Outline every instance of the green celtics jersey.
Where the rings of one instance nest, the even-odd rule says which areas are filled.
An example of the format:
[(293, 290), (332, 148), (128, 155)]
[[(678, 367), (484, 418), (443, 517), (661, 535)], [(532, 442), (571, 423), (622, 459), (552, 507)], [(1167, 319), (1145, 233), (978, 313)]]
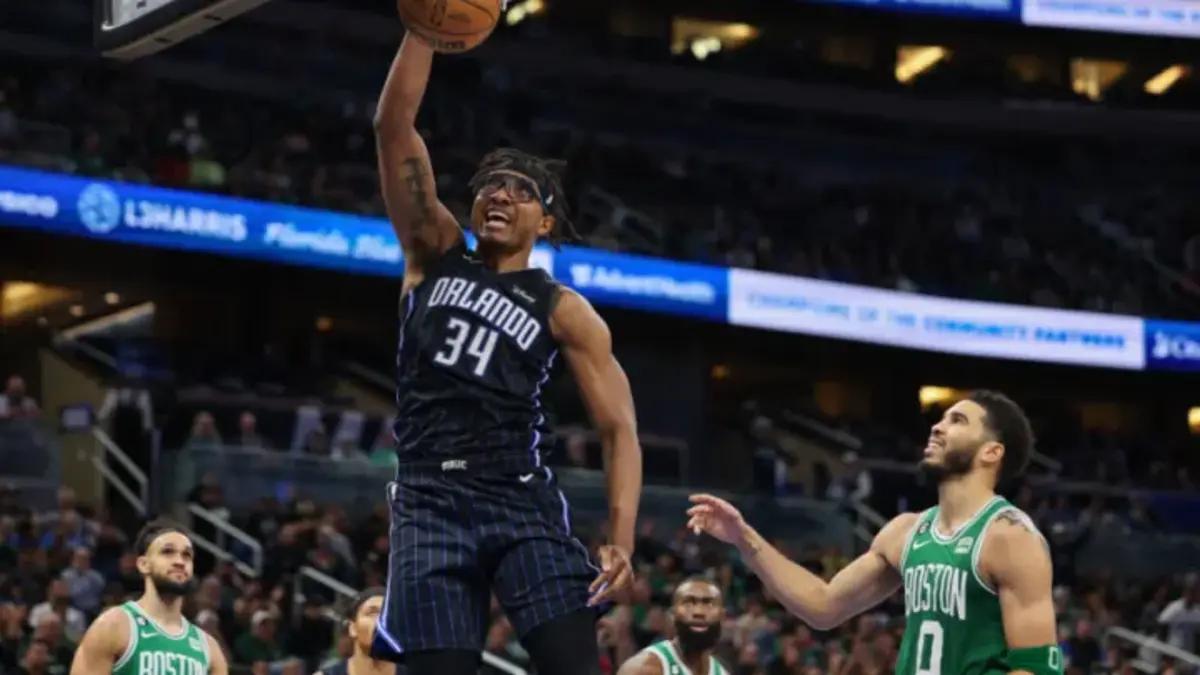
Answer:
[(185, 619), (182, 633), (171, 634), (161, 627), (134, 602), (126, 602), (121, 608), (129, 619), (130, 637), (126, 650), (114, 666), (112, 675), (208, 675), (211, 661), (208, 642), (204, 633)]
[[(659, 659), (662, 666), (663, 675), (696, 675), (684, 663), (671, 640), (662, 640), (647, 647), (643, 652), (649, 652)], [(728, 675), (728, 671), (714, 658), (709, 656), (709, 664), (708, 675)]]
[(1026, 515), (1002, 497), (996, 496), (949, 536), (938, 532), (936, 525), (939, 509), (934, 507), (921, 514), (906, 543), (900, 563), (904, 587), (906, 627), (897, 662), (896, 675), (978, 675), (1009, 672), (1006, 662), (1007, 646), (1003, 629), (1000, 603), (997, 594), (978, 573), (978, 562), (985, 532), (994, 519), (1006, 512), (1014, 513), (1036, 530)]

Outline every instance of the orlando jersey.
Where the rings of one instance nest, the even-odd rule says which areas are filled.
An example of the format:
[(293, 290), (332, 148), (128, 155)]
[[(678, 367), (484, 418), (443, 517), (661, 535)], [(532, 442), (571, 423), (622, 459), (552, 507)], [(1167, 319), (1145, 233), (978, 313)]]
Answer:
[(496, 453), (529, 453), (533, 465), (541, 464), (541, 447), (548, 431), (541, 397), (559, 351), (550, 331), (549, 316), (561, 287), (544, 271), (536, 268), (499, 274), (485, 267), (481, 260), (460, 243), (430, 266), (423, 281), (402, 298), (397, 367), (397, 417), (393, 427), (400, 461), (459, 458)]

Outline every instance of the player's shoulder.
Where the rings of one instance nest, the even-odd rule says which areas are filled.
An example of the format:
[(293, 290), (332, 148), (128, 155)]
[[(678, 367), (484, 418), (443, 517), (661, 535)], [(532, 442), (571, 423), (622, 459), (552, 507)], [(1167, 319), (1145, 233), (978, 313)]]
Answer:
[(908, 542), (924, 514), (923, 512), (905, 512), (895, 516), (882, 527), (876, 535), (872, 543), (871, 549), (878, 554), (883, 556), (892, 566), (897, 568), (901, 565)]
[(86, 631), (84, 639), (92, 643), (101, 645), (114, 653), (123, 652), (132, 637), (132, 618), (127, 610), (122, 604), (104, 610), (91, 624)]
[(1048, 544), (1031, 517), (1016, 506), (1008, 505), (998, 511), (993, 517), (986, 530), (986, 544), (993, 548), (1019, 550), (1029, 547), (1040, 549), (1046, 548)]
[(583, 337), (592, 337), (608, 335), (608, 326), (589, 301), (576, 291), (565, 286), (560, 286), (550, 313), (551, 325), (555, 337), (560, 340), (569, 339), (574, 336)]
[(662, 662), (653, 652), (653, 647), (647, 647), (636, 654), (624, 663), (618, 671), (617, 675), (665, 675), (663, 671)]

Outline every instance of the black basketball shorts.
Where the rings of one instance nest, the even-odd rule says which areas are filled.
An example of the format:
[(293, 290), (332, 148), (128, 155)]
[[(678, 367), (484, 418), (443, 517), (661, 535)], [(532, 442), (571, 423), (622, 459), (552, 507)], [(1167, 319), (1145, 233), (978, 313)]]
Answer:
[(406, 652), (443, 649), (481, 650), (489, 624), (490, 595), (494, 592), (520, 637), (547, 621), (584, 609), (589, 598), (588, 587), (599, 572), (582, 543), (571, 534), (569, 507), (548, 467), (525, 467), (476, 471), (469, 460), (449, 460), (429, 467), (403, 466), (387, 490), (391, 514), (389, 568), (385, 601), (376, 630), (371, 652), (374, 657), (401, 662)]

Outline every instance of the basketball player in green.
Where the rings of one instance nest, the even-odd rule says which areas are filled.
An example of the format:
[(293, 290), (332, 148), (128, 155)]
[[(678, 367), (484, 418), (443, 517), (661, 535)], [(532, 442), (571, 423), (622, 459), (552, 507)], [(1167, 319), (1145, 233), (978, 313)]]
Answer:
[(84, 635), (72, 663), (70, 675), (228, 675), (228, 664), (216, 640), (184, 618), (181, 611), (184, 598), (191, 589), (193, 580), (193, 547), (188, 537), (179, 528), (157, 520), (145, 526), (136, 539), (137, 567), (145, 582), (144, 594), (136, 601), (111, 608), (102, 613)]
[(1022, 408), (1002, 394), (979, 390), (947, 410), (931, 432), (920, 467), (938, 480), (938, 505), (921, 513), (902, 513), (884, 526), (866, 552), (827, 582), (790, 561), (763, 539), (731, 504), (710, 495), (693, 495), (689, 527), (737, 546), (744, 560), (788, 610), (817, 629), (829, 629), (882, 602), (898, 589), (904, 588), (906, 627), (896, 666), (898, 675), (973, 675), (1006, 673), (1061, 674), (1063, 664), (1056, 637), (1051, 564), (1047, 543), (1025, 514), (994, 492), (998, 482), (1019, 475), (1027, 465), (1033, 442), (1032, 430)]
[(721, 628), (725, 613), (721, 591), (714, 583), (702, 578), (684, 580), (675, 590), (671, 611), (676, 637), (670, 640), (663, 640), (649, 646), (628, 660), (620, 669), (617, 675), (729, 675), (727, 670), (711, 653), (721, 637)]

